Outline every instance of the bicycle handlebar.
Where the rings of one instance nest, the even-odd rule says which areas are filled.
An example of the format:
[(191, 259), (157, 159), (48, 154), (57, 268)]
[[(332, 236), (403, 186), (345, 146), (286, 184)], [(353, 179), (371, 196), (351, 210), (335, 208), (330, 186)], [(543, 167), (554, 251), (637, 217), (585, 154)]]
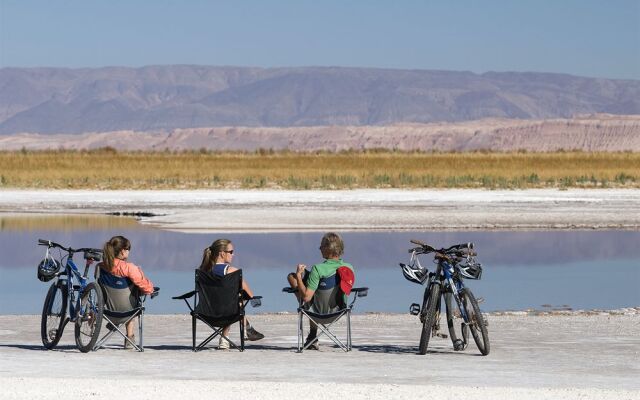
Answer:
[(453, 255), (459, 257), (475, 256), (478, 254), (473, 250), (474, 246), (472, 242), (465, 243), (453, 245), (448, 248), (437, 249), (419, 240), (411, 239), (410, 241), (411, 243), (419, 245), (420, 247), (409, 249), (409, 252), (420, 251), (424, 252), (425, 254), (429, 253), (434, 252), (440, 253), (444, 255)]
[(56, 247), (71, 253), (84, 252), (84, 251), (95, 252), (102, 254), (103, 250), (102, 249), (90, 248), (80, 248), (74, 249), (70, 247), (65, 247), (62, 245), (58, 243), (48, 240), (38, 239), (38, 245), (45, 245), (51, 248), (52, 247)]

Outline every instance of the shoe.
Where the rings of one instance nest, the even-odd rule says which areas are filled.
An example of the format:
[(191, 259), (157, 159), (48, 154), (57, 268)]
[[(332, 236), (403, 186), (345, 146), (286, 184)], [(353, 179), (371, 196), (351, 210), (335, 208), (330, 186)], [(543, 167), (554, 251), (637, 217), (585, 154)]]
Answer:
[(307, 337), (304, 344), (303, 348), (305, 348), (309, 350), (319, 350), (319, 341), (317, 340), (307, 347), (307, 345), (317, 337), (316, 334), (312, 334), (310, 333)]
[(218, 350), (228, 350), (230, 349), (230, 345), (229, 341), (222, 337), (219, 340)]
[[(129, 341), (125, 339), (124, 342), (124, 347), (126, 350), (131, 349), (135, 348), (134, 347)], [(135, 343), (135, 335), (131, 335), (133, 336), (128, 336), (128, 337), (131, 341)]]
[(249, 327), (245, 329), (245, 340), (254, 341), (260, 340), (264, 338), (264, 335), (256, 330), (252, 327)]

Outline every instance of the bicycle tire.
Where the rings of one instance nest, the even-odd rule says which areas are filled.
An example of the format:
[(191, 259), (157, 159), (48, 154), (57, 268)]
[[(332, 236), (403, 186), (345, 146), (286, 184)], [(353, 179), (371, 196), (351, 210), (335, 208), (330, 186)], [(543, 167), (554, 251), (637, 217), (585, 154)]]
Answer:
[(65, 325), (66, 319), (67, 297), (67, 292), (60, 286), (58, 282), (54, 282), (49, 288), (44, 302), (41, 320), (41, 337), (43, 345), (47, 349), (52, 349), (57, 345), (61, 338)]
[(81, 295), (79, 312), (76, 320), (75, 331), (76, 344), (79, 350), (84, 353), (92, 351), (99, 336), (102, 321), (104, 306), (104, 301), (101, 289), (96, 283), (92, 282), (87, 285)]
[(436, 283), (431, 283), (428, 296), (425, 296), (425, 300), (423, 303), (424, 317), (422, 330), (419, 345), (419, 355), (426, 355), (428, 345), (431, 335), (432, 328), (435, 322), (436, 310), (441, 290), (440, 285)]
[(490, 346), (488, 333), (485, 321), (474, 295), (467, 287), (461, 293), (462, 304), (469, 319), (468, 323), (471, 333), (478, 348), (483, 356), (489, 355), (490, 350)]
[[(455, 351), (462, 351), (466, 349), (468, 342), (469, 328), (461, 319), (460, 330), (456, 331), (455, 321), (456, 317), (460, 318), (460, 316), (456, 314), (457, 308), (452, 301), (454, 297), (452, 292), (448, 291), (442, 295), (444, 296), (445, 303), (447, 324), (450, 338)], [(459, 340), (461, 344), (457, 344), (458, 339)]]

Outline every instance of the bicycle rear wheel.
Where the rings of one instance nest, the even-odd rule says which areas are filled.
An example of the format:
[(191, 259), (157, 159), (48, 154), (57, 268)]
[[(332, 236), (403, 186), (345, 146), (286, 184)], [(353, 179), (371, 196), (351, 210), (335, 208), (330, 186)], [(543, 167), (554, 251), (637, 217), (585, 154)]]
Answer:
[(429, 287), (429, 292), (425, 296), (422, 309), (424, 316), (423, 325), (419, 345), (419, 354), (423, 355), (426, 354), (429, 340), (431, 336), (431, 332), (434, 324), (437, 312), (437, 307), (440, 294), (440, 285), (436, 283), (432, 283)]
[(66, 321), (67, 293), (61, 286), (57, 280), (50, 287), (45, 298), (41, 320), (41, 336), (43, 345), (47, 349), (52, 349), (57, 345), (62, 335)]
[(482, 355), (487, 356), (490, 351), (490, 346), (487, 328), (484, 317), (482, 315), (474, 295), (467, 287), (460, 294), (463, 306), (468, 318), (468, 324), (472, 335), (476, 344)]
[[(461, 318), (459, 311), (457, 307), (457, 302), (454, 302), (454, 297), (452, 292), (448, 291), (442, 295), (445, 300), (447, 323), (449, 334), (455, 351), (461, 351), (466, 349), (468, 342), (469, 329), (468, 327)], [(460, 329), (456, 329), (456, 323), (460, 323)]]
[(80, 298), (80, 307), (76, 321), (75, 330), (75, 337), (77, 346), (81, 352), (87, 352), (93, 350), (95, 344), (99, 336), (104, 307), (104, 302), (102, 292), (96, 283), (92, 282), (87, 285)]

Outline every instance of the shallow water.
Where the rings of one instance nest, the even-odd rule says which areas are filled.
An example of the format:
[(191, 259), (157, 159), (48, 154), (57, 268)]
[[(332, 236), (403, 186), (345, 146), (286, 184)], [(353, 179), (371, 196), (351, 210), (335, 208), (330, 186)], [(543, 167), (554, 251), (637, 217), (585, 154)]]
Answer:
[[(369, 296), (358, 300), (355, 311), (406, 312), (411, 303), (420, 301), (424, 288), (403, 278), (397, 263), (408, 261), (409, 239), (415, 238), (439, 247), (470, 241), (475, 243), (479, 260), (484, 266), (482, 281), (465, 281), (477, 296), (485, 299), (480, 308), (487, 311), (536, 308), (609, 309), (640, 305), (640, 231), (510, 231), (490, 232), (473, 231), (469, 232), (344, 232), (343, 236), (346, 246), (344, 259), (356, 267), (356, 286), (369, 286)], [(193, 271), (200, 263), (203, 249), (216, 238), (227, 237), (234, 242), (236, 250), (234, 264), (242, 267), (246, 278), (256, 294), (264, 296), (262, 307), (249, 312), (295, 311), (293, 296), (280, 292), (286, 283), (285, 276), (298, 263), (312, 264), (321, 261), (318, 247), (322, 233), (204, 234), (168, 232), (140, 225), (130, 218), (94, 216), (25, 216), (18, 217), (0, 216), (0, 314), (39, 314), (49, 284), (36, 279), (36, 264), (43, 258), (45, 249), (37, 245), (37, 238), (47, 239), (75, 247), (99, 247), (110, 237), (120, 233), (132, 241), (131, 261), (143, 267), (146, 274), (161, 290), (161, 295), (148, 303), (148, 312), (159, 314), (186, 312), (184, 303), (170, 298), (193, 289)], [(423, 266), (431, 265), (429, 258), (423, 258)], [(81, 264), (81, 255), (76, 255), (76, 263)]]

